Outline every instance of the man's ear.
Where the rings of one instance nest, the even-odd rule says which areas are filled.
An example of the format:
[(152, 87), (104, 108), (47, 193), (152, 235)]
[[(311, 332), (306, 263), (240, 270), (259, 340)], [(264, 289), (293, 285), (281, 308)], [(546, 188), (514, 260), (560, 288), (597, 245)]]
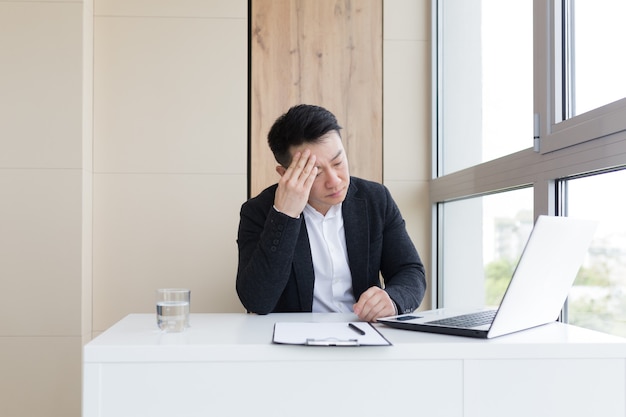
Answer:
[(280, 165), (277, 165), (275, 169), (278, 174), (282, 177), (285, 174), (286, 170), (287, 169)]

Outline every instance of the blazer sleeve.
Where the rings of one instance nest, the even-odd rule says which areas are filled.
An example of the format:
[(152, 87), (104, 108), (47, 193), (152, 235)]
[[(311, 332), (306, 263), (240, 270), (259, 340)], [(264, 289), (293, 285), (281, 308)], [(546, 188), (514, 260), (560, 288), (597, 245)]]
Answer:
[(302, 217), (295, 219), (276, 211), (271, 204), (265, 204), (257, 199), (252, 199), (242, 205), (237, 240), (239, 253), (236, 288), (240, 300), (247, 311), (259, 314), (268, 314), (274, 310), (289, 280), (296, 244), (301, 226)]
[(424, 297), (426, 289), (425, 268), (415, 247), (406, 229), (405, 222), (399, 209), (386, 188), (385, 189), (386, 198), (385, 219), (380, 269), (385, 285), (385, 289), (396, 304), (399, 314), (409, 313), (418, 308)]

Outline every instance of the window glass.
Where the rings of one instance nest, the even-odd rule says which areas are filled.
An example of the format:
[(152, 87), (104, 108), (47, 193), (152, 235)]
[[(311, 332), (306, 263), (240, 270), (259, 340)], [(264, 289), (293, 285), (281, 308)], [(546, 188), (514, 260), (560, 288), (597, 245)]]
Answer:
[(533, 37), (532, 2), (513, 2), (497, 0), (447, 0), (439, 3), (439, 43), (440, 49), (438, 94), (440, 98), (439, 107), (438, 137), (440, 153), (438, 175), (444, 175), (530, 147), (533, 143), (533, 66), (532, 46)]
[(566, 208), (568, 216), (598, 220), (599, 224), (593, 242), (568, 298), (567, 319), (572, 324), (626, 337), (626, 215), (626, 203), (620, 190), (626, 182), (626, 170), (585, 177), (566, 181)]
[(572, 73), (573, 83), (572, 99), (573, 105), (571, 116), (575, 116), (626, 97), (626, 56), (623, 52), (623, 46), (626, 42), (626, 26), (623, 21), (626, 14), (626, 0), (611, 0), (577, 1), (573, 0), (572, 14), (573, 18), (573, 69)]
[[(446, 0), (436, 2), (436, 93), (433, 98), (435, 118), (436, 179), (429, 184), (429, 193), (437, 207), (436, 307), (495, 306), (500, 302), (532, 227), (533, 212), (552, 213), (555, 209), (555, 182), (561, 186), (558, 200), (565, 215), (599, 220), (600, 226), (566, 304), (565, 319), (574, 324), (626, 337), (626, 215), (626, 200), (621, 197), (621, 190), (626, 182), (626, 74), (626, 56), (620, 48), (626, 39), (626, 26), (621, 21), (626, 14), (626, 2), (605, 0), (578, 2), (574, 0), (555, 1), (509, 2), (494, 0)], [(532, 112), (539, 116), (539, 152), (530, 152), (533, 134)], [(537, 47), (532, 57), (533, 38)], [(531, 183), (535, 188), (518, 188)], [(624, 167), (624, 171), (614, 171), (617, 166)]]
[(443, 216), (442, 229), (443, 254), (442, 261), (442, 307), (467, 307), (498, 306), (512, 276), (513, 271), (533, 227), (533, 188), (524, 188), (480, 197), (451, 202), (443, 203), (441, 212)]

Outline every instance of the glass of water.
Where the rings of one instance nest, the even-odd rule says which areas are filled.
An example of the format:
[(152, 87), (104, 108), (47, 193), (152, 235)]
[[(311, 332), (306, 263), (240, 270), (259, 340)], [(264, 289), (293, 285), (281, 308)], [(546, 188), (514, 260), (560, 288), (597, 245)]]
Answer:
[(156, 290), (156, 305), (157, 323), (159, 328), (167, 332), (181, 332), (189, 327), (190, 301), (190, 290), (181, 288), (165, 288)]

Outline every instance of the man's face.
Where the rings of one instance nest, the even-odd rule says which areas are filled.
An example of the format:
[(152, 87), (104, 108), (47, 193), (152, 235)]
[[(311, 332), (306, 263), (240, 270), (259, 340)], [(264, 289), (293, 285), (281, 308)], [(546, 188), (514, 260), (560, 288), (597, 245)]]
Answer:
[(339, 134), (335, 131), (330, 131), (324, 135), (318, 143), (306, 143), (296, 147), (289, 149), (292, 156), (297, 152), (309, 149), (312, 155), (316, 155), (316, 165), (318, 169), (317, 176), (312, 186), (309, 196), (308, 203), (319, 212), (325, 215), (331, 206), (341, 203), (345, 199), (350, 181), (350, 177), (347, 157)]

